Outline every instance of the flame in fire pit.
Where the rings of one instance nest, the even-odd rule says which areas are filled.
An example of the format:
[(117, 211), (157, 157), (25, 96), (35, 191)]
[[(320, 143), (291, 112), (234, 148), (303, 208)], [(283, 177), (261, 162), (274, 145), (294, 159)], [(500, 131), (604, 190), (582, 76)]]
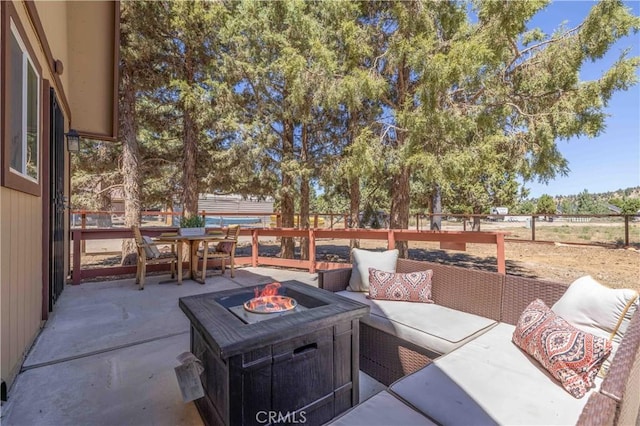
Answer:
[(278, 282), (272, 282), (274, 283), (267, 284), (262, 290), (262, 292), (257, 286), (254, 290), (254, 297), (257, 298), (268, 296), (274, 296), (278, 294), (278, 291), (281, 286), (282, 285)]
[(282, 312), (294, 309), (297, 305), (296, 300), (290, 297), (278, 295), (278, 289), (282, 286), (278, 281), (265, 286), (262, 291), (258, 288), (254, 288), (254, 298), (244, 303), (244, 308), (248, 311), (256, 313), (271, 313)]

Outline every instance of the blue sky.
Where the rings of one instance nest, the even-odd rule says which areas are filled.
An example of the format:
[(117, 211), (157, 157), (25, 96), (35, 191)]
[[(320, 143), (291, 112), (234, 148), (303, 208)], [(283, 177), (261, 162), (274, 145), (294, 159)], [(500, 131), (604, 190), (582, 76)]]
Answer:
[[(530, 197), (538, 197), (543, 194), (556, 195), (567, 195), (576, 194), (586, 189), (590, 193), (606, 192), (640, 185), (640, 86), (636, 85), (626, 92), (615, 93), (605, 111), (609, 115), (604, 132), (596, 138), (574, 138), (568, 141), (557, 141), (558, 148), (568, 161), (571, 172), (565, 177), (560, 176), (546, 184), (535, 182), (527, 182), (526, 187), (530, 189)], [(591, 1), (566, 1), (555, 1), (538, 14), (529, 24), (530, 28), (539, 27), (549, 34), (565, 20), (569, 29), (581, 23), (595, 2)], [(592, 80), (598, 78), (619, 56), (620, 52), (627, 48), (631, 48), (630, 56), (640, 56), (640, 34), (634, 34), (617, 42), (603, 59), (595, 63), (586, 63), (581, 72), (581, 80)], [(634, 15), (640, 15), (640, 1), (632, 1), (624, 3), (632, 9)]]

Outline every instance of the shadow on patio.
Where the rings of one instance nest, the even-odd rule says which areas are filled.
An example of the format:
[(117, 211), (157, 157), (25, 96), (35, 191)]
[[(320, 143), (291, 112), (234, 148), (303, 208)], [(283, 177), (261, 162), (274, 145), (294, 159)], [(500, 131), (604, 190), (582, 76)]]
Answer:
[[(53, 313), (30, 352), (10, 394), (10, 400), (2, 408), (2, 425), (78, 425), (82, 424), (127, 425), (160, 424), (202, 425), (201, 420), (193, 403), (183, 403), (173, 368), (179, 364), (175, 357), (189, 349), (189, 321), (178, 306), (178, 298), (191, 295), (294, 279), (317, 287), (317, 275), (305, 272), (264, 268), (245, 268), (237, 270), (235, 278), (211, 274), (204, 286), (188, 279), (179, 287), (174, 282), (158, 285), (167, 275), (150, 276), (144, 291), (138, 291), (133, 279), (90, 283), (66, 287)], [(361, 383), (361, 392), (373, 393), (383, 388), (380, 384), (363, 379)]]

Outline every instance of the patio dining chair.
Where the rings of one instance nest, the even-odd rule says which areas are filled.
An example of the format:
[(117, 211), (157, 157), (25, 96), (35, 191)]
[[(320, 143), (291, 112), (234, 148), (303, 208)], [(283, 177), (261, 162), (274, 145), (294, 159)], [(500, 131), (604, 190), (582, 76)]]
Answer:
[(221, 272), (223, 276), (225, 272), (225, 265), (228, 259), (231, 272), (231, 277), (234, 278), (235, 262), (235, 251), (240, 230), (240, 225), (229, 225), (225, 234), (220, 235), (228, 241), (218, 242), (215, 246), (207, 247), (206, 254), (204, 249), (198, 250), (198, 259), (203, 261), (201, 277), (204, 282), (206, 275), (207, 261), (210, 259), (219, 259), (221, 262)]
[[(144, 290), (144, 285), (147, 265), (154, 264), (158, 264), (171, 263), (171, 279), (175, 277), (178, 258), (176, 250), (176, 243), (165, 241), (155, 241), (149, 237), (142, 235), (138, 226), (133, 226), (132, 230), (134, 234), (137, 250), (137, 259), (136, 282), (139, 286), (139, 290)], [(168, 252), (160, 252), (158, 245), (170, 245), (172, 251)], [(178, 274), (178, 283), (181, 284), (181, 274)]]

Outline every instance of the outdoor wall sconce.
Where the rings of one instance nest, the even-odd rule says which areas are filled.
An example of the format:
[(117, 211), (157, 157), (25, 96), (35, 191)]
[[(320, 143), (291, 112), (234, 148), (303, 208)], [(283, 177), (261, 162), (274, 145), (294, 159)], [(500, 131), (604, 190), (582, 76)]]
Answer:
[(62, 75), (63, 73), (64, 68), (63, 63), (61, 60), (58, 59), (54, 61), (54, 72), (59, 75)]
[(80, 136), (76, 130), (74, 129), (70, 129), (68, 133), (64, 134), (67, 138), (67, 147), (69, 152), (72, 153), (78, 153), (80, 150)]

